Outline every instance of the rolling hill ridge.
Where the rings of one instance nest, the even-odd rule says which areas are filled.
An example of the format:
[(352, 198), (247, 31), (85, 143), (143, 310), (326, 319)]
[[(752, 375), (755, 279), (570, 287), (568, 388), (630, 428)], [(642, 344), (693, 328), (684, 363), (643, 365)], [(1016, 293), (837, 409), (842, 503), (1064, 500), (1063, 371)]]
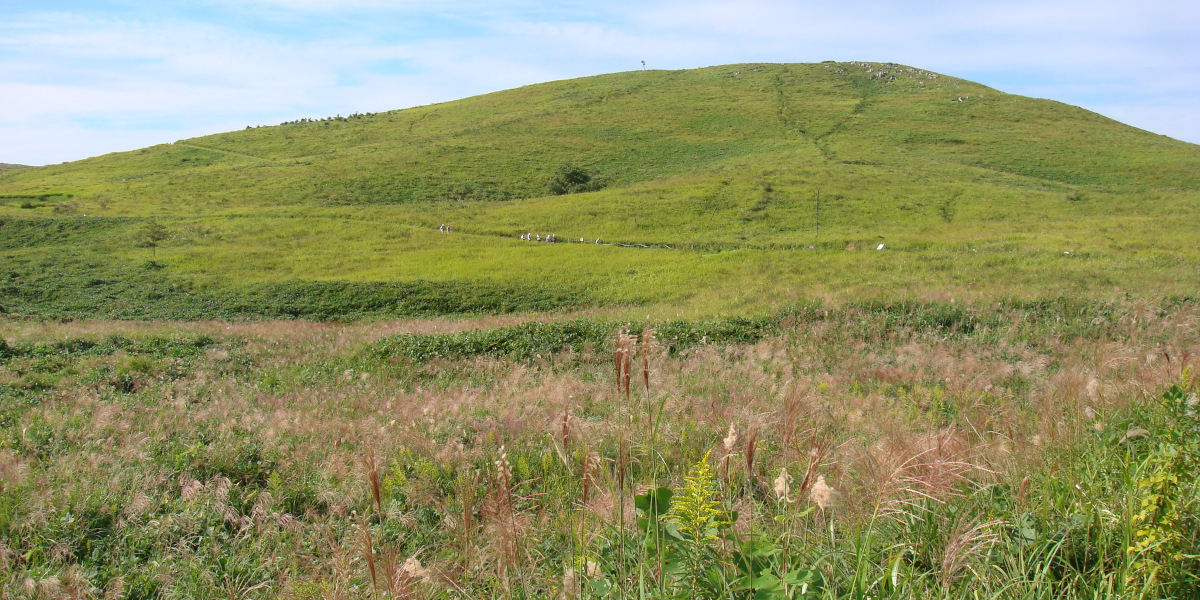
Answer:
[[(336, 290), (322, 318), (339, 316), (339, 297), (414, 285), (533, 294), (537, 307), (448, 304), (445, 313), (542, 309), (551, 306), (636, 306), (672, 314), (748, 313), (811, 299), (946, 297), (981, 298), (1195, 294), (1200, 256), (1188, 243), (1200, 230), (1191, 218), (1200, 203), (1200, 147), (1138, 130), (1076, 107), (1008, 94), (961, 79), (895, 63), (832, 62), (813, 64), (744, 64), (683, 71), (638, 71), (547, 83), (412, 109), (256, 127), (49, 167), (0, 174), (0, 234), (9, 229), (7, 303), (19, 314), (49, 310), (19, 299), (51, 284), (29, 264), (55, 264), (109, 291), (56, 309), (137, 317), (124, 291), (106, 288), (113, 280), (167, 286), (164, 298), (211, 293), (229, 314), (258, 314), (255, 302), (224, 303), (219, 298), (285, 296), (302, 306), (315, 288)], [(561, 195), (563, 177), (581, 176), (580, 193)], [(526, 232), (575, 243), (541, 244), (518, 239)], [(345, 314), (390, 314), (401, 309), (364, 307)], [(163, 230), (162, 240), (146, 243), (149, 221)], [(439, 233), (440, 223), (451, 223), (453, 234)], [(99, 276), (113, 269), (137, 275)]]

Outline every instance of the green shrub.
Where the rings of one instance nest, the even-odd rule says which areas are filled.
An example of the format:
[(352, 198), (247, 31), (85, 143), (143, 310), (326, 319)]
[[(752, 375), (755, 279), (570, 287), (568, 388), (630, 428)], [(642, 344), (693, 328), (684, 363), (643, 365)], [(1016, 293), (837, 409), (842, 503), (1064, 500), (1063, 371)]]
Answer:
[(539, 356), (548, 356), (567, 349), (579, 351), (604, 347), (614, 330), (613, 325), (580, 320), (557, 323), (528, 323), (515, 326), (490, 330), (460, 332), (451, 334), (402, 334), (381, 340), (370, 353), (379, 358), (401, 358), (416, 362), (422, 362), (437, 358), (457, 358), (478, 355), (526, 360)]
[(565, 165), (557, 170), (551, 178), (549, 184), (549, 192), (554, 195), (559, 195), (595, 191), (603, 188), (603, 184), (582, 168), (572, 165)]

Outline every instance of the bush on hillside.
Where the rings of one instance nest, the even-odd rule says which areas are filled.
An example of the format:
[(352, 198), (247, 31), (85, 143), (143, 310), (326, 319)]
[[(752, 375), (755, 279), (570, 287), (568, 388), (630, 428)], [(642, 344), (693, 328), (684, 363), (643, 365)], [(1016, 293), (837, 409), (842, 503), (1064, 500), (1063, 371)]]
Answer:
[(572, 165), (564, 165), (550, 178), (549, 188), (550, 194), (557, 195), (595, 191), (602, 188), (603, 184), (582, 168)]

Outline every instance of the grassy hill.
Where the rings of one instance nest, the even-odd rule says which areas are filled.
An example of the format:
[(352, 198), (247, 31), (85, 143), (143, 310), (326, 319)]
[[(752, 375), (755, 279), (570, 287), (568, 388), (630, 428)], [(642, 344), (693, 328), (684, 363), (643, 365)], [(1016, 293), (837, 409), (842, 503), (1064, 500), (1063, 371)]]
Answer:
[[(175, 317), (258, 315), (332, 318), (381, 315), (539, 311), (561, 307), (616, 307), (617, 312), (679, 316), (761, 313), (800, 301), (1081, 297), (1092, 299), (1196, 295), (1199, 272), (1200, 147), (1144, 132), (1072, 106), (1011, 95), (964, 80), (892, 63), (744, 64), (683, 71), (641, 71), (546, 83), (426, 107), (251, 128), (60, 165), (0, 173), (0, 307), (11, 313), (62, 316)], [(571, 168), (593, 178), (587, 193), (551, 195), (555, 175)], [(521, 241), (524, 232), (557, 235), (558, 245)]]
[[(1200, 147), (1143, 132), (1061, 103), (1013, 96), (965, 81), (891, 63), (824, 63), (812, 65), (735, 65), (679, 72), (634, 72), (543, 84), (428, 107), (247, 129), (66, 164), (0, 172), (0, 598), (794, 598), (1001, 599), (1194, 598), (1200, 586), (1200, 422), (1195, 374), (1200, 366)], [(525, 233), (558, 235), (559, 244), (521, 240)]]

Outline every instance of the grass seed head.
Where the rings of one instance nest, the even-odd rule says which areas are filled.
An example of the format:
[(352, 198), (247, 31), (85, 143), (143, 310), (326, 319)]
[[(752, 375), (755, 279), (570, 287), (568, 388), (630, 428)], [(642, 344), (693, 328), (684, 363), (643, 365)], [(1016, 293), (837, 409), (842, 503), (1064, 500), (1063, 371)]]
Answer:
[(738, 437), (734, 424), (730, 423), (728, 430), (727, 435), (723, 440), (723, 447), (727, 456), (733, 453), (734, 447), (737, 445)]
[(996, 520), (980, 523), (976, 520), (960, 520), (949, 537), (944, 548), (939, 579), (944, 588), (948, 587), (968, 571), (979, 576), (974, 563), (985, 558), (989, 552), (1000, 540), (1000, 535), (996, 530), (1004, 525), (1004, 521)]
[(431, 575), (429, 570), (423, 566), (415, 555), (406, 559), (401, 569), (403, 573), (412, 578), (428, 582), (431, 580)]
[(776, 496), (777, 500), (786, 503), (792, 503), (795, 499), (790, 497), (791, 491), (790, 485), (791, 481), (791, 477), (786, 468), (781, 468), (780, 475), (774, 481), (773, 489)]
[(376, 512), (380, 519), (384, 519), (385, 515), (382, 504), (382, 496), (380, 479), (374, 449), (369, 449), (366, 458), (367, 479), (370, 490), (375, 506)]
[(750, 430), (745, 447), (745, 465), (747, 478), (753, 478), (755, 465), (756, 451), (758, 436), (758, 431), (757, 427)]
[(657, 349), (658, 345), (655, 338), (655, 333), (654, 329), (649, 327), (643, 330), (639, 350), (641, 357), (642, 377), (646, 393), (648, 394), (650, 390), (650, 358), (652, 353)]
[(585, 505), (590, 499), (592, 490), (595, 486), (595, 476), (601, 465), (601, 459), (599, 454), (593, 450), (589, 450), (585, 455), (581, 474), (582, 494), (582, 501)]
[(570, 446), (571, 430), (570, 420), (571, 418), (569, 408), (565, 408), (561, 414), (560, 423), (560, 439), (563, 451), (569, 451)]
[(837, 494), (837, 490), (826, 483), (824, 475), (820, 475), (810, 490), (809, 499), (823, 511), (832, 509), (835, 505)]

